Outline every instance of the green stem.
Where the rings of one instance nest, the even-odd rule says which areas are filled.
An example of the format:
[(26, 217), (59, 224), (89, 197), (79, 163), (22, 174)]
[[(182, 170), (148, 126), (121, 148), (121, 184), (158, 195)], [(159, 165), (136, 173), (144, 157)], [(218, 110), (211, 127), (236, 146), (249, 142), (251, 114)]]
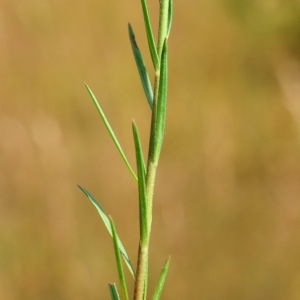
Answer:
[(154, 153), (155, 145), (156, 141), (155, 130), (157, 115), (157, 102), (159, 83), (159, 79), (160, 75), (157, 71), (155, 77), (154, 89), (154, 93), (152, 114), (150, 135), (149, 148), (149, 153), (147, 166), (146, 183), (146, 197), (147, 225), (148, 231), (145, 240), (140, 240), (138, 256), (137, 268), (135, 285), (134, 292), (134, 300), (141, 300), (145, 299), (143, 294), (147, 292), (144, 288), (145, 286), (145, 281), (148, 276), (148, 266), (149, 246), (151, 229), (152, 217), (152, 211), (154, 190), (155, 180), (158, 160), (159, 159), (155, 160)]
[(140, 244), (139, 247), (138, 258), (136, 278), (134, 290), (134, 300), (143, 300), (144, 298), (144, 293), (147, 293), (144, 289), (148, 271), (148, 246), (146, 245), (144, 246)]
[(145, 300), (147, 296), (148, 265), (149, 255), (149, 246), (151, 230), (153, 199), (156, 173), (164, 131), (165, 106), (162, 111), (162, 106), (166, 105), (167, 73), (167, 52), (166, 41), (169, 29), (170, 29), (171, 17), (169, 14), (171, 11), (170, 4), (171, 6), (171, 0), (160, 0), (160, 10), (158, 36), (158, 42), (157, 51), (159, 63), (155, 68), (155, 73), (153, 93), (153, 99), (151, 123), (150, 135), (148, 153), (147, 169), (145, 183), (146, 211), (147, 232), (146, 236), (140, 234), (140, 238), (136, 277), (134, 292), (134, 300)]

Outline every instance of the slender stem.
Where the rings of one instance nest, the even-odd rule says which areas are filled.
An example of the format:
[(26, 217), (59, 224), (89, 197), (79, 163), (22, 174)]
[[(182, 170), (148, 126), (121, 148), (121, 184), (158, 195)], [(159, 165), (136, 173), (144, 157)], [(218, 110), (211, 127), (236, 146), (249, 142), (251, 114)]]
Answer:
[(142, 246), (141, 244), (139, 245), (138, 258), (136, 278), (134, 289), (134, 300), (142, 300), (144, 296), (144, 289), (145, 281), (147, 277), (147, 272), (148, 266), (147, 268), (148, 254), (148, 247)]
[(147, 216), (148, 236), (148, 241), (150, 237), (150, 236), (152, 221), (152, 213), (153, 199), (155, 182), (157, 163), (155, 163), (151, 161), (148, 162), (148, 167), (146, 181), (146, 198), (147, 212)]
[(152, 211), (154, 190), (156, 173), (159, 158), (160, 148), (157, 152), (158, 143), (161, 146), (163, 135), (158, 136), (157, 129), (159, 118), (158, 103), (160, 88), (161, 66), (163, 48), (165, 40), (167, 37), (169, 26), (168, 17), (170, 0), (160, 0), (160, 9), (157, 50), (159, 63), (155, 68), (155, 73), (153, 93), (153, 101), (150, 133), (148, 153), (147, 170), (145, 182), (147, 230), (146, 237), (140, 239), (138, 255), (137, 270), (134, 291), (134, 300), (146, 300), (148, 273), (148, 267), (149, 247), (152, 219)]
[(137, 269), (135, 285), (134, 292), (134, 300), (140, 300), (144, 299), (144, 293), (146, 293), (144, 288), (146, 279), (148, 275), (148, 264), (149, 246), (151, 229), (152, 217), (152, 209), (154, 189), (156, 173), (157, 165), (157, 161), (154, 160), (154, 143), (156, 142), (155, 137), (156, 116), (157, 116), (156, 112), (159, 82), (159, 72), (156, 72), (155, 76), (153, 105), (152, 114), (151, 125), (149, 146), (147, 168), (146, 181), (146, 185), (147, 225), (148, 231), (147, 236), (145, 240), (140, 240), (138, 256)]

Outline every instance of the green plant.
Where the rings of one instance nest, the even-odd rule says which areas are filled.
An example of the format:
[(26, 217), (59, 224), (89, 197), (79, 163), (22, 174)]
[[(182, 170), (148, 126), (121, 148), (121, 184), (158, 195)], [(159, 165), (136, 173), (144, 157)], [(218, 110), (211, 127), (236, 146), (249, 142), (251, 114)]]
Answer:
[[(155, 43), (153, 35), (146, 3), (146, 0), (141, 0), (143, 14), (149, 49), (155, 73), (153, 88), (152, 88), (147, 71), (145, 67), (141, 53), (137, 45), (132, 27), (128, 25), (129, 36), (134, 56), (141, 81), (146, 97), (152, 112), (147, 164), (145, 163), (137, 127), (133, 121), (132, 126), (135, 149), (137, 169), (137, 176), (129, 163), (104, 113), (91, 89), (86, 85), (88, 91), (116, 147), (133, 177), (138, 184), (139, 206), (139, 220), (140, 238), (136, 271), (133, 267), (123, 245), (118, 236), (112, 218), (106, 215), (101, 207), (95, 199), (87, 190), (80, 186), (80, 188), (93, 204), (96, 208), (113, 240), (116, 261), (122, 295), (122, 299), (129, 299), (121, 258), (122, 256), (134, 280), (134, 300), (147, 300), (148, 271), (148, 259), (152, 217), (152, 208), (156, 171), (159, 159), (164, 136), (166, 111), (168, 68), (167, 64), (168, 60), (168, 38), (171, 26), (172, 16), (172, 0), (160, 0), (158, 35), (157, 46)], [(167, 259), (160, 274), (152, 299), (155, 300), (159, 299), (164, 285), (169, 265), (170, 259)], [(118, 292), (115, 284), (109, 284), (109, 288), (111, 299), (116, 300), (121, 299)]]

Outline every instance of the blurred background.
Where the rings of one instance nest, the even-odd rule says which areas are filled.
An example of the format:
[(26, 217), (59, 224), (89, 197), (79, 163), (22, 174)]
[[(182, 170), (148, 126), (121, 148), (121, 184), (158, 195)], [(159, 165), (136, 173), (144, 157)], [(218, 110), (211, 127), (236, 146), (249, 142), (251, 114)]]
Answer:
[[(166, 134), (158, 173), (155, 197), (150, 274), (150, 292), (166, 258), (171, 255), (172, 259), (163, 299), (249, 299), (295, 300), (300, 298), (300, 0), (233, 0), (175, 1), (173, 26), (170, 38), (169, 95)], [(84, 87), (84, 81), (90, 85), (103, 107), (130, 161), (135, 163), (130, 120), (136, 119), (146, 153), (150, 116), (150, 111), (139, 81), (127, 33), (127, 23), (131, 21), (151, 77), (153, 73), (148, 53), (139, 1), (1, 0), (0, 5), (0, 298), (5, 300), (32, 299), (110, 299), (106, 283), (117, 281), (112, 243), (94, 208), (77, 187), (79, 183), (90, 191), (114, 219), (120, 235), (134, 264), (136, 260), (138, 237), (138, 219), (136, 186), (109, 137)], [(154, 30), (157, 23), (158, 1), (148, 0)]]

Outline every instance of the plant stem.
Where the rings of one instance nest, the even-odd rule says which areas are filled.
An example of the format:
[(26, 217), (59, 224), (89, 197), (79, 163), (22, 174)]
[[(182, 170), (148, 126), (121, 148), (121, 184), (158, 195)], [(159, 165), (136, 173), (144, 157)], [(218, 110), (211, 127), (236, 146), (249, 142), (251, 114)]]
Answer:
[(144, 293), (146, 292), (145, 289), (144, 289), (148, 271), (147, 260), (148, 262), (148, 246), (145, 247), (140, 244), (139, 247), (138, 256), (137, 269), (135, 285), (134, 290), (134, 300), (140, 300), (144, 299)]
[(157, 164), (149, 163), (148, 168), (146, 180), (146, 188), (147, 210), (147, 221), (148, 229), (147, 236), (145, 240), (140, 240), (138, 256), (137, 270), (134, 295), (134, 300), (140, 300), (144, 299), (144, 293), (146, 293), (145, 287), (146, 279), (148, 275), (148, 263), (149, 247), (151, 227), (152, 217), (152, 208), (154, 189), (154, 185), (156, 172)]
[[(157, 49), (158, 63), (154, 63), (155, 71), (151, 124), (148, 153), (147, 168), (145, 183), (146, 214), (147, 230), (147, 235), (140, 235), (136, 278), (134, 290), (134, 300), (145, 300), (147, 296), (148, 268), (150, 235), (151, 231), (152, 215), (153, 200), (156, 172), (162, 143), (164, 134), (165, 110), (167, 91), (167, 39), (171, 21), (172, 0), (160, 0), (160, 9), (158, 35), (158, 44)], [(142, 2), (145, 7), (145, 1)]]
[(138, 255), (137, 269), (135, 285), (134, 292), (134, 300), (141, 300), (146, 299), (143, 294), (147, 292), (145, 289), (146, 280), (148, 276), (148, 268), (149, 246), (151, 229), (152, 217), (152, 211), (154, 190), (156, 173), (158, 158), (154, 158), (155, 152), (155, 146), (156, 140), (155, 131), (157, 112), (157, 101), (159, 84), (159, 80), (160, 74), (158, 70), (155, 75), (153, 105), (151, 123), (150, 137), (149, 146), (147, 168), (146, 181), (146, 185), (147, 225), (148, 231), (145, 240), (140, 240)]

